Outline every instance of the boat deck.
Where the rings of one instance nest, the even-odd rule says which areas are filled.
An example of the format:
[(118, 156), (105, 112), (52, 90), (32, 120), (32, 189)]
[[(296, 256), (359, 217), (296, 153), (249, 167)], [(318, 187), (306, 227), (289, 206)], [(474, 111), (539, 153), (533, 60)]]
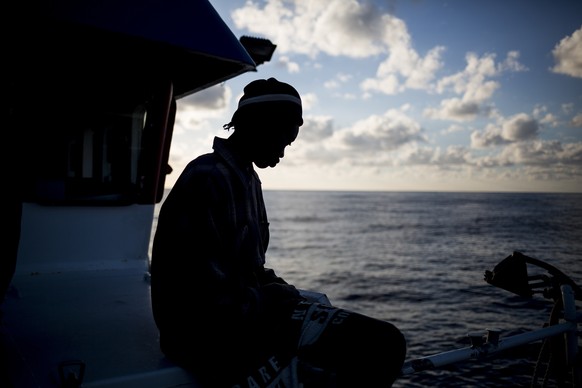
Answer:
[(12, 281), (13, 285), (1, 307), (2, 319), (0, 327), (0, 339), (5, 359), (2, 363), (15, 388), (26, 387), (61, 387), (70, 374), (81, 375), (81, 364), (84, 368), (82, 387), (199, 387), (194, 378), (182, 369), (171, 364), (159, 350), (158, 335), (151, 311), (149, 279), (142, 263), (121, 268), (47, 272), (17, 273)]

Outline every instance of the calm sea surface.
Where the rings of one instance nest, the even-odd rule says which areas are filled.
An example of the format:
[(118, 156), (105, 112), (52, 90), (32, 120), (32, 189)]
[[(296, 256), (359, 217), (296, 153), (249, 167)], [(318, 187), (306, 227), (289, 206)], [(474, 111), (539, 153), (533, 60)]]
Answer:
[[(484, 272), (516, 251), (546, 262), (570, 276), (578, 285), (582, 285), (582, 194), (463, 193), (266, 191), (265, 196), (271, 229), (271, 240), (268, 252), (268, 265), (296, 287), (324, 292), (336, 306), (390, 321), (400, 328), (408, 340), (408, 360), (468, 346), (467, 334), (491, 328), (500, 329), (502, 337), (540, 328), (548, 318), (553, 303), (538, 295), (528, 300), (484, 282)], [(436, 370), (421, 372), (399, 379), (395, 387), (525, 387), (530, 385), (538, 348), (527, 346), (492, 360), (464, 362)]]

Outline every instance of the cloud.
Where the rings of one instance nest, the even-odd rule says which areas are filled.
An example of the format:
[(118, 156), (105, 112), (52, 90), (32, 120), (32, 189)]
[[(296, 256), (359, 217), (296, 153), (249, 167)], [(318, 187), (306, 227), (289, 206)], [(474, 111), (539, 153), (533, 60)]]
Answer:
[(498, 70), (501, 72), (507, 71), (514, 72), (528, 71), (529, 69), (518, 61), (520, 55), (518, 51), (510, 51), (507, 55), (506, 59), (498, 65)]
[(463, 165), (469, 164), (471, 159), (470, 152), (466, 147), (458, 146), (450, 146), (446, 148), (445, 152), (437, 152), (435, 159), (435, 163), (442, 166)]
[(394, 165), (403, 166), (427, 166), (432, 168), (445, 169), (450, 169), (454, 167), (467, 165), (470, 159), (470, 153), (467, 148), (460, 146), (449, 146), (444, 151), (440, 148), (422, 147), (417, 143), (412, 143), (401, 149), (394, 157)]
[(487, 81), (487, 78), (497, 75), (498, 70), (495, 64), (495, 54), (486, 54), (481, 57), (474, 53), (467, 53), (466, 58), (466, 66), (464, 70), (455, 74), (443, 78), (437, 84), (437, 91), (442, 94), (446, 89), (451, 89), (457, 94), (462, 94), (465, 100), (471, 100), (482, 101), (488, 98), (493, 94), (494, 90), (498, 88), (499, 84), (493, 81)]
[(554, 48), (552, 52), (556, 64), (551, 69), (552, 72), (568, 75), (573, 77), (582, 78), (582, 27), (573, 33), (573, 34), (562, 39)]
[(388, 13), (382, 11), (370, 2), (335, 0), (319, 0), (286, 2), (270, 0), (261, 7), (258, 3), (247, 2), (244, 7), (234, 10), (231, 15), (237, 28), (246, 29), (253, 33), (265, 35), (277, 42), (278, 52), (303, 54), (313, 57), (323, 53), (333, 56), (343, 56), (353, 58), (360, 58), (388, 54), (386, 59), (378, 66), (376, 77), (367, 79), (360, 85), (364, 91), (375, 91), (387, 94), (393, 94), (406, 89), (425, 89), (434, 78), (435, 72), (442, 67), (441, 55), (444, 50), (442, 46), (434, 47), (422, 58), (412, 47), (412, 40), (404, 21)]
[(229, 86), (223, 85), (216, 85), (185, 97), (177, 101), (177, 111), (175, 125), (175, 132), (188, 131), (194, 131), (201, 127), (211, 119), (226, 116), (232, 96), (232, 92)]
[(361, 58), (385, 52), (384, 40), (391, 26), (403, 23), (389, 14), (381, 14), (372, 3), (360, 3), (356, 1), (334, 0), (336, 1), (324, 1), (302, 2), (309, 3), (309, 15), (314, 22), (314, 43), (319, 50), (334, 56), (342, 55), (357, 58)]
[(537, 120), (542, 124), (553, 127), (557, 127), (560, 123), (558, 117), (554, 114), (548, 111), (548, 107), (539, 105), (534, 107), (533, 113), (533, 117)]
[(343, 73), (338, 73), (334, 78), (324, 82), (324, 87), (330, 91), (335, 90), (332, 94), (332, 96), (338, 98), (346, 100), (354, 100), (359, 97), (354, 93), (349, 91), (347, 92), (341, 91), (345, 84), (352, 79), (352, 75), (347, 74)]
[(341, 55), (356, 58), (366, 57), (384, 52), (386, 48), (384, 41), (387, 37), (391, 25), (403, 23), (389, 14), (383, 14), (371, 3), (364, 4), (357, 1), (331, 0), (294, 1), (289, 2), (269, 0), (261, 7), (258, 3), (247, 2), (244, 6), (233, 11), (231, 15), (236, 27), (269, 37), (277, 42), (278, 51), (282, 53), (299, 53), (315, 57), (321, 52), (334, 56)]
[(538, 121), (524, 113), (519, 113), (507, 119), (503, 119), (500, 124), (488, 124), (483, 131), (474, 131), (471, 135), (471, 146), (475, 148), (481, 148), (531, 140), (537, 138), (540, 128)]
[[(473, 131), (471, 148), (459, 145), (452, 145), (445, 148), (427, 146), (423, 130), (415, 120), (407, 116), (402, 109), (392, 109), (381, 115), (373, 115), (345, 128), (334, 130), (332, 117), (308, 117), (301, 136), (302, 140), (286, 165), (325, 165), (357, 172), (359, 177), (369, 176), (397, 168), (421, 179), (465, 179), (469, 176), (479, 181), (490, 180), (513, 182), (520, 181), (563, 182), (582, 178), (582, 143), (562, 143), (558, 141), (544, 141), (539, 139), (540, 123), (528, 114), (522, 113), (506, 118), (500, 118), (497, 124), (489, 124), (483, 131)], [(486, 154), (478, 149), (494, 147)], [(453, 130), (461, 130), (457, 125)]]
[(570, 123), (572, 127), (578, 128), (582, 128), (582, 113), (580, 113), (573, 117)]
[(429, 89), (431, 83), (435, 77), (435, 74), (442, 66), (441, 56), (444, 50), (444, 46), (438, 46), (430, 50), (425, 57), (421, 57), (410, 45), (409, 39), (404, 39), (395, 43), (389, 47), (390, 53), (387, 59), (381, 63), (377, 71), (376, 78), (367, 78), (361, 84), (361, 88), (365, 91), (377, 91), (386, 94), (395, 94), (403, 91), (407, 89)]
[(381, 115), (372, 115), (355, 123), (352, 127), (343, 131), (338, 134), (339, 140), (342, 145), (350, 149), (354, 150), (370, 152), (379, 151), (391, 151), (411, 142), (425, 142), (426, 138), (421, 133), (421, 128), (419, 123), (402, 112), (394, 109), (392, 109)]
[(334, 78), (329, 80), (324, 83), (324, 87), (328, 89), (335, 89), (340, 88), (342, 84), (344, 84), (350, 80), (352, 79), (352, 75), (344, 73), (338, 73)]
[(393, 164), (397, 166), (418, 165), (428, 165), (433, 163), (436, 150), (428, 147), (421, 147), (417, 144), (412, 144), (402, 148), (400, 152), (396, 153), (393, 157)]
[[(571, 166), (578, 167), (582, 166), (582, 142), (563, 144), (557, 141), (545, 141), (537, 140), (530, 142), (513, 144), (505, 148), (500, 158), (505, 159), (513, 164), (518, 164), (526, 166), (543, 166), (548, 167), (558, 165)], [(582, 172), (580, 169), (577, 174), (581, 176)]]
[(565, 114), (571, 114), (574, 108), (574, 104), (572, 103), (563, 103), (561, 106), (562, 110)]
[(333, 119), (328, 116), (310, 116), (304, 118), (304, 123), (300, 130), (299, 139), (303, 142), (311, 143), (314, 142), (318, 142), (328, 138), (333, 135)]
[(424, 110), (423, 114), (427, 117), (434, 119), (461, 121), (467, 121), (474, 120), (482, 110), (478, 102), (472, 101), (464, 101), (458, 98), (447, 99), (442, 100), (439, 108), (428, 108)]
[(504, 60), (496, 64), (496, 54), (486, 54), (480, 57), (476, 54), (470, 52), (466, 54), (466, 67), (461, 71), (442, 78), (436, 84), (436, 91), (441, 94), (449, 92), (462, 96), (441, 100), (439, 108), (426, 108), (423, 113), (426, 117), (434, 119), (460, 121), (458, 122), (475, 120), (479, 116), (489, 117), (494, 112), (493, 107), (487, 104), (497, 89), (501, 86), (499, 82), (490, 79), (506, 72), (524, 71), (528, 69), (518, 62), (519, 53), (515, 51), (510, 51)]
[(190, 95), (180, 100), (181, 106), (185, 109), (191, 108), (211, 110), (220, 110), (227, 107), (232, 97), (232, 92), (229, 86), (223, 85), (216, 85), (211, 87)]
[[(374, 183), (395, 175), (442, 182), (456, 179), (473, 183), (509, 180), (531, 183), (529, 179), (552, 180), (581, 178), (582, 145), (579, 141), (580, 132), (571, 128), (582, 128), (582, 116), (574, 95), (569, 103), (530, 96), (532, 100), (510, 90), (504, 95), (503, 118), (494, 101), (505, 85), (505, 74), (527, 71), (518, 51), (506, 50), (497, 54), (468, 52), (463, 66), (452, 69), (444, 64), (445, 47), (438, 41), (419, 52), (415, 47), (408, 24), (368, 0), (252, 0), (230, 14), (236, 27), (270, 39), (277, 44), (276, 70), (295, 74), (321, 69), (302, 95), (305, 121), (297, 141), (287, 149), (281, 168), (290, 169), (283, 174), (278, 169), (274, 176), (292, 176), (304, 180), (300, 173), (310, 174), (320, 171), (318, 178), (334, 180), (347, 187), (346, 173), (356, 181), (364, 182), (364, 176), (372, 176)], [(229, 117), (228, 107), (238, 98), (225, 88), (227, 84), (179, 100), (176, 133), (180, 136), (173, 144), (172, 154), (182, 150), (184, 161), (199, 147), (209, 148), (213, 137), (220, 127)], [(582, 27), (555, 45), (553, 52), (555, 64), (551, 71), (581, 78)], [(361, 100), (364, 114), (377, 113), (365, 118), (358, 118), (359, 111), (350, 112), (348, 123), (339, 128), (331, 116), (312, 116), (313, 106), (322, 104), (321, 109), (334, 98), (358, 98), (358, 82), (364, 96), (374, 97), (373, 105)], [(400, 104), (410, 100), (416, 108), (409, 111), (399, 109), (383, 112), (377, 108), (381, 103), (379, 94), (394, 95), (409, 90), (424, 90), (430, 94), (430, 100), (417, 93), (385, 98)], [(319, 101), (316, 94), (307, 92), (313, 86), (324, 86), (328, 97)], [(439, 147), (438, 131), (446, 135), (446, 143), (461, 143)], [(198, 136), (195, 144), (185, 145), (185, 137), (193, 132)], [(513, 99), (523, 104), (538, 104), (533, 108), (513, 108)], [(542, 140), (541, 136), (573, 140), (579, 143)], [(340, 70), (322, 69), (331, 62), (345, 66)], [(428, 127), (436, 128), (430, 134), (430, 144), (422, 126)], [(431, 101), (422, 119), (413, 115), (426, 107)], [(327, 77), (324, 85), (315, 85), (325, 73)], [(341, 61), (328, 56), (339, 56), (355, 60)], [(430, 123), (427, 119), (451, 121), (447, 123)], [(210, 126), (210, 118), (225, 120)], [(192, 132), (182, 136), (185, 127)]]
[(340, 87), (340, 83), (339, 81), (335, 79), (331, 79), (331, 80), (324, 82), (324, 87), (327, 89), (336, 89)]
[(282, 67), (283, 67), (290, 73), (299, 73), (300, 69), (300, 65), (298, 63), (291, 61), (289, 57), (287, 56), (280, 56), (278, 59), (277, 64)]
[(310, 116), (304, 117), (305, 122), (300, 131), (300, 135), (297, 140), (286, 154), (290, 155), (288, 164), (316, 163), (334, 164), (338, 165), (345, 163), (350, 166), (361, 165), (373, 166), (390, 164), (394, 163), (394, 151), (405, 149), (419, 143), (425, 143), (426, 139), (420, 126), (415, 120), (409, 117), (401, 110), (392, 109), (381, 115), (373, 115), (359, 121), (348, 127), (334, 130), (333, 119), (327, 116)]
[(304, 112), (309, 110), (313, 108), (317, 103), (318, 102), (318, 98), (316, 94), (312, 93), (303, 93), (301, 96), (302, 105), (303, 109)]

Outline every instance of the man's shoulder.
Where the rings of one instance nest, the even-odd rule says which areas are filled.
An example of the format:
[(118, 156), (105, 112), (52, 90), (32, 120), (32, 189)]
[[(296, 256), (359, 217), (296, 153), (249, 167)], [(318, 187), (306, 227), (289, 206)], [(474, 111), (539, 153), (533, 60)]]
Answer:
[(224, 161), (225, 160), (215, 153), (209, 153), (198, 156), (187, 164), (182, 175), (193, 177), (191, 176), (214, 176), (218, 175), (221, 176), (229, 174)]
[(215, 153), (208, 153), (199, 156), (192, 160), (188, 163), (187, 168), (208, 167), (216, 166), (219, 161)]
[(210, 174), (220, 168), (221, 160), (213, 152), (208, 154), (200, 155), (188, 163), (184, 169), (184, 174), (191, 175), (206, 174)]

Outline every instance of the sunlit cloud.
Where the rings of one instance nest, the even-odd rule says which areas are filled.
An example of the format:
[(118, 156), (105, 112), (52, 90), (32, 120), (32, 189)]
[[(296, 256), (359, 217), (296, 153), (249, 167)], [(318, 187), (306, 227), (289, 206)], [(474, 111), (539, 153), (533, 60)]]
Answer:
[(387, 50), (384, 41), (390, 28), (386, 25), (394, 24), (395, 17), (378, 12), (374, 5), (355, 1), (333, 0), (318, 0), (286, 2), (272, 0), (265, 2), (263, 6), (257, 3), (247, 2), (244, 6), (233, 11), (231, 15), (237, 28), (246, 29), (252, 32), (266, 36), (277, 42), (278, 50), (282, 53), (297, 53), (315, 57), (321, 52), (334, 56), (341, 55), (352, 57), (365, 57), (378, 54)]
[[(268, 66), (272, 76), (285, 76), (301, 93), (305, 120), (298, 138), (285, 152), (284, 160), (275, 172), (260, 171), (272, 180), (284, 179), (283, 187), (296, 178), (304, 186), (309, 182), (317, 187), (334, 184), (338, 187), (391, 187), (392, 178), (400, 182), (415, 181), (415, 187), (430, 185), (446, 187), (448, 181), (488, 190), (491, 186), (484, 183), (506, 180), (513, 187), (537, 187), (541, 184), (560, 181), (572, 188), (582, 188), (580, 155), (582, 119), (579, 97), (568, 84), (561, 92), (564, 78), (549, 74), (547, 61), (551, 54), (555, 62), (550, 71), (578, 78), (569, 81), (578, 83), (582, 77), (582, 28), (565, 34), (535, 51), (531, 43), (520, 43), (518, 35), (512, 36), (511, 45), (484, 37), (467, 37), (446, 33), (425, 37), (409, 7), (394, 7), (400, 14), (388, 13), (386, 2), (354, 0), (275, 0), (240, 1), (228, 13), (239, 33), (263, 36), (277, 44), (277, 54)], [(206, 95), (196, 94), (201, 100), (187, 99), (180, 101), (175, 134), (197, 133), (196, 145), (187, 146), (174, 142), (171, 158), (185, 161), (204, 145), (209, 149), (214, 135), (229, 135), (220, 131), (220, 125), (228, 120), (241, 93), (235, 96), (227, 86), (221, 85)], [(431, 9), (451, 17), (447, 9), (431, 4)], [(461, 42), (471, 49), (459, 50)], [(540, 76), (545, 71), (550, 77)]]
[(411, 142), (426, 141), (419, 124), (413, 119), (398, 110), (392, 109), (381, 115), (373, 115), (357, 122), (351, 127), (339, 133), (341, 143), (348, 148), (355, 150), (376, 151), (389, 151)]
[(301, 95), (301, 96), (303, 112), (311, 110), (317, 103), (318, 102), (318, 98), (316, 94), (314, 93), (305, 93)]
[(572, 127), (578, 128), (582, 128), (582, 113), (580, 113), (573, 117), (570, 123)]
[[(582, 166), (582, 142), (563, 144), (557, 141), (547, 141), (537, 140), (535, 141), (512, 144), (505, 148), (500, 157), (511, 163), (530, 166), (543, 166), (550, 167), (558, 164), (573, 167), (578, 167)], [(570, 170), (572, 174), (579, 176), (582, 175), (582, 171), (578, 170), (577, 172)]]
[(424, 114), (425, 116), (433, 119), (461, 121), (470, 121), (475, 119), (480, 114), (486, 115), (487, 110), (483, 110), (483, 108), (477, 101), (464, 101), (459, 98), (449, 98), (441, 101), (439, 108), (429, 108), (425, 109)]
[(287, 72), (292, 73), (298, 73), (300, 70), (300, 65), (296, 62), (292, 61), (288, 56), (280, 56), (277, 62), (279, 66), (281, 66), (287, 70)]
[(339, 164), (343, 162), (353, 165), (380, 165), (388, 163), (392, 164), (394, 156), (393, 152), (417, 143), (426, 143), (426, 138), (419, 124), (413, 119), (409, 117), (401, 110), (391, 109), (381, 115), (374, 115), (359, 121), (348, 127), (336, 129), (332, 118), (325, 116), (316, 117), (307, 116), (293, 153), (293, 158), (302, 158), (308, 163), (332, 163)]
[(335, 89), (339, 88), (344, 84), (353, 78), (353, 76), (349, 74), (342, 73), (338, 73), (334, 78), (324, 82), (324, 87), (328, 89)]
[(493, 113), (493, 107), (487, 103), (492, 97), (494, 93), (501, 85), (498, 80), (492, 80), (493, 77), (497, 77), (502, 73), (508, 71), (514, 72), (528, 70), (518, 62), (519, 53), (515, 51), (510, 51), (504, 60), (498, 63), (495, 62), (496, 54), (486, 54), (480, 57), (474, 53), (467, 53), (465, 70), (442, 78), (436, 83), (436, 91), (441, 94), (452, 93), (462, 96), (442, 100), (439, 107), (425, 109), (424, 115), (430, 118), (443, 120), (470, 121), (480, 116), (487, 117)]
[(368, 78), (362, 82), (361, 86), (364, 91), (374, 91), (387, 94), (392, 94), (408, 89), (427, 89), (434, 78), (436, 71), (442, 67), (441, 55), (444, 50), (442, 46), (434, 47), (422, 58), (412, 47), (412, 40), (404, 21), (388, 13), (380, 11), (373, 3), (365, 2), (337, 0), (328, 0), (286, 2), (269, 1), (262, 7), (255, 3), (248, 3), (243, 7), (233, 11), (232, 17), (237, 27), (270, 37), (278, 42), (278, 49), (283, 53), (297, 53), (316, 57), (320, 52), (333, 56), (342, 56), (354, 58), (363, 58), (387, 53), (387, 58), (378, 66), (376, 78)]
[(572, 103), (565, 103), (561, 105), (562, 112), (566, 114), (571, 114), (574, 108), (574, 104)]
[(533, 113), (533, 117), (541, 124), (551, 127), (557, 127), (560, 123), (559, 118), (554, 114), (548, 111), (547, 106), (535, 106)]
[(232, 97), (232, 92), (230, 87), (226, 85), (218, 85), (205, 89), (181, 99), (180, 100), (180, 108), (185, 110), (193, 108), (209, 112), (220, 112), (228, 106)]
[(529, 69), (523, 64), (519, 62), (520, 53), (516, 50), (508, 52), (508, 53), (504, 61), (502, 61), (498, 66), (499, 72), (506, 72), (504, 71), (515, 72), (528, 71)]
[(395, 94), (403, 91), (407, 89), (430, 89), (432, 80), (434, 80), (436, 71), (442, 67), (441, 55), (444, 50), (442, 46), (436, 47), (430, 50), (425, 57), (421, 57), (418, 53), (409, 46), (408, 40), (404, 40), (397, 45), (390, 47), (390, 53), (387, 59), (381, 63), (377, 71), (376, 78), (368, 78), (363, 81), (361, 85), (362, 89), (366, 91), (375, 91), (387, 94)]
[(538, 121), (524, 113), (519, 113), (497, 124), (488, 124), (483, 131), (474, 131), (471, 135), (471, 146), (475, 148), (482, 148), (501, 145), (535, 139), (539, 135), (540, 127)]
[(555, 65), (551, 69), (553, 72), (567, 75), (574, 77), (582, 78), (582, 27), (563, 39), (555, 46), (552, 52), (555, 61)]
[(304, 124), (300, 130), (300, 141), (309, 143), (318, 142), (330, 138), (333, 134), (333, 119), (328, 116), (309, 116), (304, 118)]
[(212, 119), (225, 117), (229, 114), (230, 102), (232, 98), (232, 92), (229, 86), (223, 85), (217, 85), (193, 94), (181, 99), (177, 103), (177, 112), (174, 127), (174, 132), (178, 134), (185, 131), (196, 131), (201, 129)]

